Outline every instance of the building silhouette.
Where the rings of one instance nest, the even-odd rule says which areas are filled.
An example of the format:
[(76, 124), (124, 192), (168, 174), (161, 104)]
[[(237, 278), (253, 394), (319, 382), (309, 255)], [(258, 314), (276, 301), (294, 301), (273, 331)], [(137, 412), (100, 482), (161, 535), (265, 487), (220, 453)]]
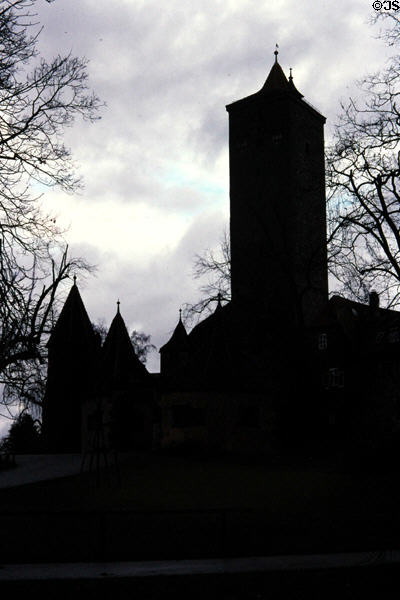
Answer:
[(82, 407), (88, 397), (92, 395), (93, 383), (95, 379), (100, 349), (100, 341), (95, 334), (75, 282), (72, 287), (48, 342), (48, 374), (42, 416), (42, 433), (48, 449), (57, 452), (74, 452), (81, 449), (82, 425)]
[(229, 115), (230, 217), (232, 301), (223, 306), (219, 299), (214, 312), (188, 334), (180, 317), (171, 337), (160, 349), (161, 374), (149, 374), (134, 353), (119, 307), (102, 348), (94, 333), (75, 282), (49, 341), (48, 383), (43, 413), (43, 431), (50, 451), (78, 450), (89, 441), (94, 415), (100, 406), (102, 425), (107, 429), (108, 443), (121, 449), (183, 446), (201, 448), (207, 451), (268, 452), (326, 444), (360, 444), (373, 449), (396, 438), (399, 414), (398, 347), (400, 340), (400, 313), (380, 308), (377, 293), (371, 293), (369, 306), (335, 296), (328, 300), (324, 165), (324, 118), (296, 89), (292, 75), (287, 78), (276, 59), (261, 90), (226, 107)]
[(294, 84), (292, 74), (287, 80), (275, 52), (275, 61), (261, 90), (227, 106), (229, 127), (231, 278), (232, 300), (227, 306), (218, 303), (214, 314), (198, 324), (188, 336), (179, 322), (170, 341), (160, 349), (163, 388), (160, 401), (163, 444), (197, 444), (212, 449), (236, 451), (270, 450), (293, 438), (290, 422), (297, 410), (298, 386), (304, 375), (305, 331), (328, 302), (324, 168), (324, 117), (305, 100)]

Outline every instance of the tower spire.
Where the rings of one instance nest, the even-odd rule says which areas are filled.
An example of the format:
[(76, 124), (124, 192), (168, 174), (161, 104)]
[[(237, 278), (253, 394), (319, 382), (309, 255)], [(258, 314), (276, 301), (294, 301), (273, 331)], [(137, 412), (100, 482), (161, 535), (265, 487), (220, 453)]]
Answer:
[(278, 51), (279, 46), (276, 42), (275, 47), (275, 52), (274, 50), (275, 59), (275, 63), (279, 62), (278, 61), (278, 56), (279, 52)]

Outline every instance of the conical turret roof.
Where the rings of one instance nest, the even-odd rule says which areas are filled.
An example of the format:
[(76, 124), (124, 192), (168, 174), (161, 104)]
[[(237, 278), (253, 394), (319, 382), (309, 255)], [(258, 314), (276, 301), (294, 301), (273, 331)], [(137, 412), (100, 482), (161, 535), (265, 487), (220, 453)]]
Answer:
[(272, 67), (264, 84), (262, 90), (266, 92), (271, 91), (289, 91), (290, 89), (289, 83), (279, 63), (275, 62)]
[(76, 283), (74, 282), (54, 328), (48, 342), (48, 347), (53, 347), (56, 345), (75, 345), (92, 347), (97, 345), (96, 341), (96, 337)]
[(170, 339), (160, 348), (159, 352), (161, 353), (166, 351), (168, 352), (180, 350), (188, 346), (188, 335), (182, 321), (181, 315), (178, 322)]
[(283, 70), (277, 60), (273, 65), (265, 82), (263, 86), (260, 91), (260, 93), (287, 92), (292, 94), (296, 94), (298, 97), (302, 98), (303, 96), (296, 88), (293, 82), (292, 75), (288, 80), (285, 75)]
[(118, 310), (112, 322), (102, 349), (102, 355), (100, 379), (105, 386), (112, 389), (129, 387), (129, 385), (142, 380), (148, 376), (148, 371), (144, 365), (137, 356), (133, 347), (123, 318)]

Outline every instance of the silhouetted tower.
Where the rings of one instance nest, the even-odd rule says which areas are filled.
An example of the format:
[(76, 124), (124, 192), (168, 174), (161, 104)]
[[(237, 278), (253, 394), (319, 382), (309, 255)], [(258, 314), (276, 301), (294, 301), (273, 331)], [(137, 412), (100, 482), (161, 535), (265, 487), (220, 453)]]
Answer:
[(137, 383), (147, 379), (149, 375), (145, 366), (139, 359), (136, 354), (131, 341), (124, 321), (121, 315), (118, 301), (117, 313), (113, 319), (102, 348), (101, 355), (100, 371), (98, 378), (98, 385), (102, 392), (106, 394), (128, 390)]
[(81, 415), (83, 402), (93, 395), (96, 363), (100, 346), (100, 342), (93, 329), (77, 287), (75, 280), (48, 342), (48, 372), (43, 411), (43, 435), (47, 451), (53, 452), (81, 452)]
[(188, 335), (182, 321), (180, 308), (179, 313), (179, 320), (170, 339), (160, 349), (160, 369), (162, 374), (170, 380), (182, 379), (186, 375), (185, 370), (187, 370), (189, 351), (189, 346)]
[(235, 305), (255, 307), (261, 316), (283, 318), (288, 326), (307, 324), (328, 300), (326, 234), (323, 127), (326, 119), (305, 101), (294, 85), (292, 75), (287, 79), (278, 61), (276, 51), (274, 64), (263, 87), (259, 92), (228, 105), (230, 146), (230, 209), (232, 298)]
[(102, 399), (107, 398), (110, 405), (110, 417), (105, 417), (106, 425), (110, 430), (110, 442), (112, 447), (119, 450), (129, 450), (139, 448), (151, 449), (152, 439), (153, 413), (153, 390), (151, 377), (145, 366), (139, 359), (135, 352), (124, 321), (120, 313), (118, 300), (118, 308), (109, 330), (101, 351), (101, 358), (97, 386), (97, 396)]

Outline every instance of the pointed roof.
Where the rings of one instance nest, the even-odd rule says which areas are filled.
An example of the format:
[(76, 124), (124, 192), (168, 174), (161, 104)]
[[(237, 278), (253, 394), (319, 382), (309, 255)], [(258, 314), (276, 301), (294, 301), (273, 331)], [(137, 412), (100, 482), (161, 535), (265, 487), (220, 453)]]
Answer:
[(78, 289), (75, 277), (74, 283), (70, 291), (54, 328), (51, 334), (47, 345), (50, 347), (61, 344), (62, 345), (96, 346), (96, 337), (94, 331)]
[(122, 387), (124, 388), (137, 381), (145, 379), (148, 374), (147, 369), (137, 356), (134, 349), (131, 341), (124, 321), (119, 311), (119, 303), (117, 312), (112, 322), (104, 343), (102, 350), (101, 372), (100, 376), (103, 386), (113, 389)]
[(167, 351), (172, 352), (187, 348), (188, 344), (188, 335), (182, 321), (181, 316), (181, 310), (180, 315), (178, 323), (170, 339), (160, 348), (159, 352), (161, 353)]
[(241, 107), (249, 102), (259, 102), (268, 99), (277, 97), (281, 99), (286, 98), (291, 99), (296, 101), (301, 100), (305, 107), (319, 118), (325, 121), (325, 117), (321, 113), (305, 100), (303, 95), (299, 92), (294, 84), (291, 69), (289, 80), (287, 78), (277, 59), (277, 53), (275, 50), (275, 61), (262, 88), (257, 92), (246, 97), (235, 101), (225, 107), (229, 113), (232, 108)]
[(235, 370), (232, 355), (237, 351), (235, 338), (236, 334), (232, 325), (232, 307), (231, 303), (225, 304), (223, 307), (219, 301), (213, 313), (195, 326), (188, 336), (192, 352), (191, 357), (191, 366), (194, 378), (197, 378), (197, 385), (213, 386), (218, 381), (224, 381), (231, 380)]
[(305, 97), (299, 92), (294, 84), (292, 72), (292, 68), (290, 68), (290, 74), (288, 82), (290, 87), (291, 87), (292, 91), (296, 92), (297, 95), (301, 98)]
[(303, 95), (298, 91), (293, 82), (293, 77), (290, 69), (290, 74), (289, 81), (286, 77), (283, 70), (280, 65), (276, 60), (272, 67), (266, 80), (264, 84), (259, 93), (266, 94), (278, 92), (281, 92), (293, 94), (300, 98), (303, 98)]
[(222, 297), (221, 293), (219, 292), (217, 296), (217, 305), (215, 309), (214, 314), (218, 314), (221, 309), (222, 309), (222, 305), (221, 301)]
[(279, 63), (275, 62), (272, 67), (266, 80), (261, 90), (265, 92), (278, 91), (290, 91), (291, 89), (290, 85)]

